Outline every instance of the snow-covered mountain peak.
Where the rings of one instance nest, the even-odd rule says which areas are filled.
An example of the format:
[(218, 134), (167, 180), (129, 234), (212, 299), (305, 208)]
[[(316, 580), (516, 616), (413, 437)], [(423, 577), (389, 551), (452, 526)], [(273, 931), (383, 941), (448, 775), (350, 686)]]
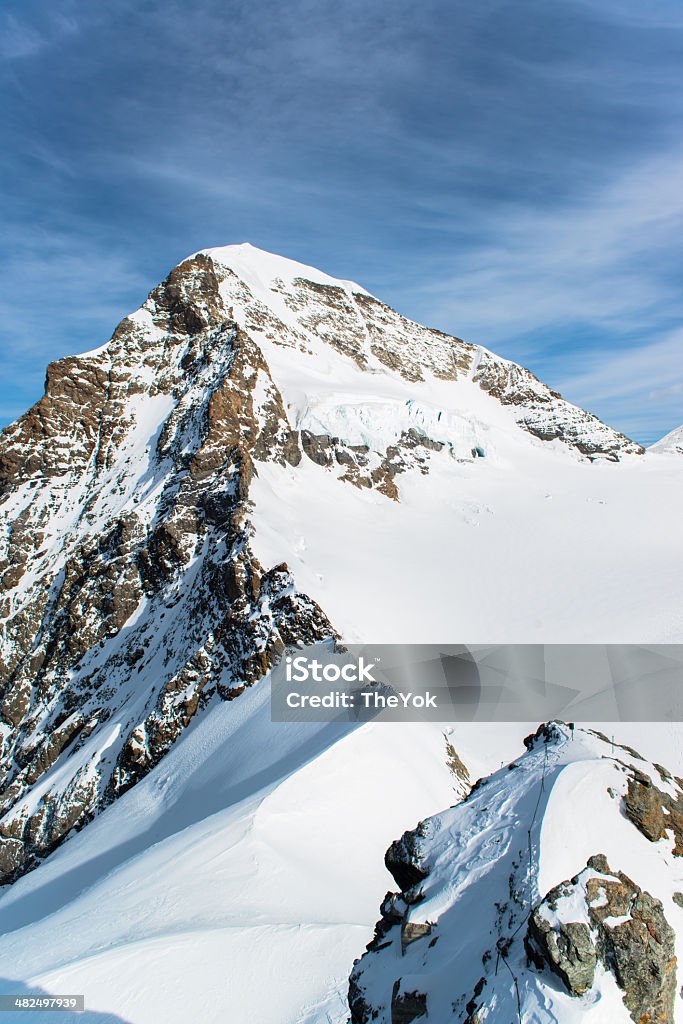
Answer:
[(683, 454), (683, 425), (673, 430), (649, 447), (649, 451), (664, 454)]
[(230, 270), (244, 281), (259, 299), (268, 298), (274, 286), (290, 286), (298, 279), (309, 281), (322, 285), (341, 288), (350, 293), (369, 294), (363, 287), (354, 282), (335, 278), (314, 267), (256, 247), (248, 242), (205, 249), (193, 255), (205, 255), (217, 264)]
[[(170, 984), (186, 964), (218, 963), (207, 997), (241, 1023), (282, 1024), (281, 988), (253, 1005), (254, 964), (262, 953), (262, 903), (246, 899), (254, 887), (280, 907), (278, 963), (319, 955), (322, 932), (300, 927), (303, 920), (319, 921), (317, 899), (348, 849), (329, 829), (331, 859), (316, 844), (301, 862), (289, 804), (262, 815), (263, 786), (291, 793), (289, 777), (335, 739), (326, 727), (318, 744), (306, 730), (269, 730), (267, 676), (287, 649), (340, 636), (350, 642), (442, 642), (456, 631), (470, 643), (557, 643), (680, 640), (680, 478), (674, 459), (639, 457), (641, 447), (563, 399), (525, 369), (482, 348), (412, 322), (359, 287), (243, 245), (197, 253), (176, 267), (100, 349), (50, 365), (43, 399), (0, 435), (0, 879), (15, 926), (36, 912), (48, 879), (49, 906), (74, 895), (55, 953), (53, 919), (46, 918), (34, 960), (32, 929), (3, 943), (5, 964), (22, 960), (16, 976), (50, 983), (49, 963), (64, 971), (56, 991), (81, 991), (80, 976), (68, 974), (71, 955), (85, 963), (89, 990), (102, 992), (88, 971), (108, 941), (131, 966), (129, 942), (135, 942), (137, 974), (104, 956), (101, 977), (131, 977), (124, 1018), (137, 1020), (141, 978), (164, 962)], [(478, 786), (463, 807), (477, 810), (469, 824), (476, 876), (489, 870), (491, 851), (513, 849), (548, 767), (556, 795), (567, 779), (587, 796), (595, 821), (611, 821), (587, 775), (627, 799), (659, 848), (677, 812), (677, 784), (597, 738), (556, 726), (517, 763)], [(448, 764), (479, 765), (436, 730), (383, 735), (382, 770), (395, 774), (395, 816), (387, 819), (383, 788), (365, 793), (377, 851), (418, 814), (429, 813), (454, 796)], [(661, 902), (660, 890), (609, 842), (596, 843), (582, 812), (571, 822), (574, 855), (537, 885), (539, 899), (603, 853), (616, 885), (622, 871)], [(348, 924), (346, 898), (333, 899), (346, 942), (326, 995), (310, 980), (309, 989), (338, 1015), (340, 986), (381, 897), (381, 857), (377, 892), (366, 890), (358, 925)], [(316, 767), (291, 785), (309, 831), (321, 831), (299, 794), (315, 785), (332, 821), (348, 766), (343, 747), (328, 762), (329, 793)], [(287, 857), (316, 883), (306, 919), (297, 896), (281, 906)], [(376, 773), (377, 736), (359, 729), (358, 789)], [(71, 888), (119, 863), (134, 858), (117, 877), (80, 899)], [(298, 988), (287, 980), (291, 1024), (333, 1019), (301, 1008)], [(241, 807), (209, 855), (203, 841), (221, 810)], [(173, 928), (185, 935), (174, 956), (157, 956), (170, 905)], [(157, 820), (183, 778), (189, 782), (181, 813)], [(279, 840), (253, 887), (253, 874), (274, 823)], [(97, 934), (72, 925), (99, 913), (117, 923)], [(184, 1020), (198, 1009), (187, 1001), (163, 1005), (168, 1020)], [(230, 914), (237, 903), (252, 931), (246, 945)], [(360, 826), (354, 863), (362, 874), (367, 828)], [(158, 986), (139, 1020), (156, 1024)], [(131, 931), (132, 905), (155, 906)], [(422, 778), (436, 780), (432, 798), (422, 811)], [(402, 812), (403, 779), (412, 779), (414, 801)], [(197, 945), (198, 927), (224, 928), (219, 948), (213, 931)], [(165, 891), (169, 859), (176, 865), (174, 898)], [(247, 837), (235, 872), (235, 831)], [(429, 924), (414, 907), (413, 935)], [(239, 977), (242, 1016), (230, 1004)], [(150, 861), (136, 853), (161, 839)], [(328, 952), (337, 946), (335, 930), (324, 939)], [(460, 870), (447, 843), (440, 852)], [(190, 819), (197, 829), (178, 839)], [(159, 884), (150, 900), (149, 876)]]
[[(232, 698), (264, 675), (287, 646), (343, 633), (347, 639), (392, 640), (414, 627), (416, 639), (438, 641), (453, 621), (453, 578), (469, 578), (457, 611), (462, 627), (513, 629), (516, 614), (540, 629), (554, 598), (538, 582), (558, 556), (576, 562), (576, 545), (557, 544), (558, 520), (548, 513), (550, 475), (579, 508), (566, 511), (562, 523), (592, 519), (580, 539), (579, 555), (593, 573), (621, 534), (632, 534), (631, 518), (614, 525), (604, 513), (602, 488), (640, 471), (639, 446), (563, 399), (525, 369), (455, 337), (415, 324), (361, 288), (242, 244), (198, 253), (179, 264), (99, 350), (50, 365), (43, 399), (0, 435), (0, 774), (0, 828), (7, 841), (0, 855), (0, 880), (15, 878), (151, 770), (209, 701)], [(433, 600), (422, 602), (419, 625), (406, 600), (392, 608), (363, 581), (369, 566), (376, 581), (398, 574), (390, 589), (399, 596), (408, 576)], [(554, 621), (574, 622), (579, 604), (593, 627), (582, 574), (575, 572), (580, 601), (560, 568), (554, 601), (572, 605), (571, 617), (553, 610)], [(509, 601), (496, 582), (511, 558), (510, 578), (519, 579), (521, 565), (535, 564), (524, 600)], [(519, 505), (527, 553), (509, 542), (509, 514), (499, 515), (501, 497)], [(589, 462), (623, 463), (624, 475), (614, 478)], [(636, 525), (643, 517), (629, 483), (627, 504)], [(541, 600), (538, 614), (529, 615), (523, 604)], [(473, 544), (471, 530), (480, 527), (483, 543)], [(435, 574), (446, 553), (449, 571)]]

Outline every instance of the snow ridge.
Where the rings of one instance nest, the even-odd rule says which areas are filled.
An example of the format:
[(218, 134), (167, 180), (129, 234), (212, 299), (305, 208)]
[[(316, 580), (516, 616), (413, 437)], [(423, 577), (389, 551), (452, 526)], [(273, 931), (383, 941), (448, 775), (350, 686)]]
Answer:
[[(683, 848), (679, 843), (683, 789), (664, 768), (647, 763), (633, 749), (615, 745), (600, 734), (552, 722), (527, 739), (527, 753), (478, 783), (464, 802), (423, 822), (388, 849), (386, 861), (402, 891), (386, 897), (373, 940), (352, 973), (350, 995), (353, 1024), (390, 1024), (403, 1015), (465, 1022), (521, 1020), (575, 1023), (587, 1021), (674, 1020), (676, 951), (680, 963), (682, 935)], [(660, 953), (668, 945), (666, 966), (657, 961), (658, 985), (650, 988), (638, 978), (637, 964)], [(645, 805), (652, 814), (657, 806), (669, 806), (660, 839), (648, 828)], [(605, 941), (619, 944), (616, 958), (603, 959)], [(644, 907), (642, 919), (624, 909), (635, 901)], [(659, 944), (651, 948), (649, 936), (659, 929)]]

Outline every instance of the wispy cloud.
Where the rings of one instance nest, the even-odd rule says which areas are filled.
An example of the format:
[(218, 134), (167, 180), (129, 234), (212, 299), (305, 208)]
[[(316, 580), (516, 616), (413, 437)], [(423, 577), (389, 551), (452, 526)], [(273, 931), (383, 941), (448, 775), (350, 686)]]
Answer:
[(5, 13), (2, 19), (0, 35), (0, 59), (13, 59), (27, 56), (35, 53), (44, 45), (44, 36), (35, 28), (10, 13)]
[(0, 60), (12, 61), (34, 56), (47, 47), (59, 41), (62, 36), (78, 32), (79, 26), (78, 21), (71, 11), (75, 8), (73, 2), (63, 2), (60, 9), (56, 5), (52, 9), (42, 10), (37, 17), (31, 17), (30, 5), (17, 5), (16, 11), (11, 10), (12, 4), (10, 0), (6, 9), (0, 12)]
[(101, 252), (98, 246), (88, 246), (83, 240), (75, 247), (70, 236), (23, 227), (21, 231), (8, 227), (5, 237), (9, 247), (0, 263), (0, 277), (3, 286), (0, 295), (0, 321), (2, 332), (0, 355), (0, 426), (14, 419), (40, 396), (47, 363), (63, 356), (87, 350), (104, 341), (124, 315), (144, 300), (148, 289), (146, 280), (121, 254)]
[[(199, 247), (246, 239), (360, 281), (407, 314), (504, 351), (634, 433), (644, 417), (661, 434), (683, 420), (669, 340), (683, 308), (675, 267), (680, 261), (683, 100), (677, 87), (683, 53), (683, 21), (678, 3), (664, 0), (654, 9), (633, 1), (531, 0), (524, 10), (493, 0), (463, 6), (444, 0), (397, 0), (390, 6), (379, 0), (295, 0), (281, 7), (264, 0), (90, 4), (83, 0), (7, 0), (0, 22), (6, 49), (0, 51), (0, 129), (8, 142), (0, 156), (0, 185), (13, 210), (6, 222), (0, 403), (16, 408), (16, 394), (36, 398), (47, 358), (99, 343), (173, 263)], [(667, 397), (654, 409), (646, 394), (615, 390), (601, 368), (624, 358), (625, 374), (636, 355), (660, 344), (659, 359), (668, 363)]]
[(662, 436), (662, 415), (667, 416), (672, 424), (683, 422), (683, 328), (679, 328), (654, 341), (635, 346), (627, 351), (598, 352), (594, 351), (585, 354), (580, 369), (569, 374), (559, 382), (561, 389), (585, 407), (600, 408), (604, 418), (616, 423), (623, 415), (626, 407), (632, 434), (642, 439), (644, 443), (650, 443)]
[(453, 272), (424, 286), (425, 305), (430, 305), (440, 319), (456, 320), (468, 333), (496, 338), (573, 321), (621, 327), (627, 335), (648, 324), (651, 328), (672, 314), (672, 306), (681, 302), (680, 286), (671, 263), (672, 255), (682, 248), (683, 226), (683, 194), (679, 186), (683, 173), (683, 151), (667, 151), (657, 157), (638, 162), (609, 184), (581, 199), (542, 210), (520, 204), (496, 212), (495, 224), (485, 214), (480, 221), (484, 244), (452, 257)]
[(479, 218), (485, 243), (453, 258), (451, 272), (424, 283), (410, 297), (425, 318), (473, 340), (477, 340), (530, 365), (573, 400), (596, 411), (636, 435), (646, 429), (647, 441), (657, 437), (662, 423), (683, 421), (679, 380), (683, 380), (682, 334), (670, 328), (682, 318), (681, 288), (676, 269), (683, 254), (683, 195), (679, 187), (683, 172), (683, 151), (674, 149), (625, 169), (609, 186), (592, 191), (584, 199), (542, 210), (520, 204), (499, 212), (494, 226), (487, 216)]

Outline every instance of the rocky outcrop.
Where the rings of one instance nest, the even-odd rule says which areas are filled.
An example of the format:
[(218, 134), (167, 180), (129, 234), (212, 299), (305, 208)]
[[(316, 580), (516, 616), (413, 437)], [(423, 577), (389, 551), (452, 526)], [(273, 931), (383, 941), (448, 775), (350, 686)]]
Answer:
[(675, 793), (661, 791), (648, 775), (641, 771), (633, 770), (629, 773), (628, 788), (623, 797), (623, 805), (625, 814), (644, 836), (652, 842), (669, 837), (673, 838), (673, 854), (678, 857), (683, 856), (683, 789), (680, 780), (671, 781)]
[(446, 764), (453, 777), (455, 792), (461, 797), (466, 797), (471, 790), (470, 774), (467, 767), (463, 762), (458, 753), (450, 738), (449, 739), (451, 730), (446, 730), (444, 734), (446, 749)]
[[(387, 1024), (409, 1024), (418, 1019), (428, 1017), (428, 1000), (426, 994), (418, 991), (401, 991), (401, 979), (397, 979), (392, 989), (390, 1003), (390, 1016)], [(349, 1004), (351, 1012), (350, 1024), (368, 1024), (377, 1019), (377, 1013), (366, 1000), (360, 988), (352, 977), (349, 990)]]
[(392, 994), (391, 1009), (391, 1024), (410, 1024), (417, 1019), (428, 1016), (428, 1002), (426, 994), (416, 991), (401, 991), (401, 983), (400, 978), (395, 984)]
[(393, 500), (399, 500), (399, 493), (395, 478), (411, 470), (417, 470), (424, 474), (429, 472), (429, 452), (439, 451), (444, 447), (442, 443), (434, 441), (411, 428), (402, 433), (395, 444), (387, 445), (383, 451), (372, 451), (368, 445), (352, 445), (328, 434), (315, 434), (308, 430), (301, 430), (301, 445), (304, 453), (313, 463), (326, 468), (338, 468), (339, 479), (362, 488), (374, 488)]
[(645, 1024), (649, 1021), (673, 1024), (676, 989), (675, 933), (666, 919), (662, 903), (641, 888), (622, 872), (612, 872), (603, 854), (590, 858), (586, 869), (578, 875), (552, 889), (530, 915), (526, 939), (528, 955), (540, 970), (547, 965), (559, 978), (572, 996), (582, 995), (592, 988), (598, 961), (612, 972), (623, 995), (623, 1000), (635, 1024)]
[(624, 454), (643, 454), (644, 448), (608, 426), (593, 416), (565, 401), (559, 393), (550, 389), (525, 368), (483, 351), (472, 379), (485, 391), (504, 405), (514, 407), (517, 424), (543, 441), (559, 440), (575, 448), (589, 459), (602, 458), (617, 462)]
[(404, 894), (413, 890), (427, 877), (427, 872), (423, 865), (420, 841), (427, 833), (426, 826), (420, 822), (414, 830), (406, 831), (401, 838), (392, 843), (385, 854), (385, 865)]
[[(560, 922), (555, 928), (545, 916), (542, 905), (534, 911), (530, 919), (528, 931), (528, 946), (530, 957), (539, 965), (543, 959), (561, 979), (571, 995), (582, 995), (593, 985), (597, 960), (597, 955), (588, 925), (583, 922)], [(566, 886), (546, 898), (548, 906), (554, 911), (558, 897), (570, 893), (570, 888)]]

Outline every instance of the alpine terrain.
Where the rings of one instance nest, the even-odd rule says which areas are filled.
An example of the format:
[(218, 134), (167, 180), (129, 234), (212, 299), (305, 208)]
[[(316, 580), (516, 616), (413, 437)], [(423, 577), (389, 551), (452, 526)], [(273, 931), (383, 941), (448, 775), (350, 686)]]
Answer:
[(650, 446), (650, 451), (665, 453), (670, 453), (683, 454), (683, 426), (675, 429)]
[[(465, 957), (460, 987), (439, 981), (458, 942), (447, 931), (463, 912), (444, 874), (429, 868), (429, 898), (403, 873), (372, 950), (353, 971), (351, 1009), (346, 996), (351, 965), (370, 937), (375, 909), (387, 882), (380, 854), (397, 834), (469, 792), (470, 781), (517, 754), (524, 727), (458, 727), (452, 736), (434, 725), (274, 725), (268, 709), (268, 671), (289, 647), (340, 639), (352, 642), (677, 642), (683, 639), (681, 579), (683, 478), (675, 446), (645, 449), (565, 400), (523, 368), (483, 348), (411, 322), (357, 285), (245, 245), (201, 251), (177, 266), (101, 348), (50, 365), (43, 398), (0, 437), (0, 992), (84, 992), (91, 1022), (218, 1020), (280, 1024), (380, 1020), (406, 1024), (426, 1007), (457, 1005), (455, 1020), (509, 1020), (510, 992), (491, 971), (498, 943), (522, 922), (522, 906), (537, 911), (537, 930), (502, 959), (522, 978), (522, 947), (536, 966), (523, 969), (524, 1007), (543, 1006), (564, 1022), (578, 1005), (549, 949), (554, 885), (572, 888), (586, 957), (594, 956), (594, 973), (580, 998), (632, 1011), (613, 961), (609, 922), (596, 910), (596, 885), (621, 886), (612, 918), (644, 898), (670, 958), (657, 965), (672, 978), (674, 913), (663, 838), (640, 866), (596, 834), (559, 878), (539, 870), (536, 854), (546, 812), (543, 800), (530, 828), (530, 861), (516, 855), (543, 758), (549, 779), (583, 771), (594, 800), (604, 791), (599, 737), (552, 727), (520, 760), (435, 821), (472, 839), (439, 845), (436, 823), (403, 845), (422, 864), (441, 856), (449, 874), (472, 868), (472, 891), (495, 853), (495, 899)], [(426, 938), (400, 950), (405, 921), (432, 927), (443, 917), (442, 943)], [(642, 1012), (669, 1021), (672, 989), (662, 987)], [(660, 774), (665, 825), (677, 811), (678, 785)], [(611, 773), (645, 772), (622, 755), (604, 760)], [(676, 730), (668, 743), (672, 771), (681, 771)], [(397, 965), (404, 954), (416, 981), (411, 989)], [(611, 809), (626, 799), (610, 774)], [(490, 792), (493, 827), (477, 809)], [(658, 748), (662, 736), (642, 728), (642, 742)]]
[(389, 847), (385, 862), (400, 890), (386, 894), (373, 940), (352, 973), (349, 999), (353, 1024), (409, 1022), (424, 1018), (482, 1024), (486, 1021), (563, 1022), (671, 1022), (682, 1017), (679, 970), (683, 936), (683, 782), (661, 765), (648, 763), (635, 749), (616, 744), (601, 734), (551, 722), (526, 739), (526, 753), (476, 785), (463, 802), (423, 822)]

